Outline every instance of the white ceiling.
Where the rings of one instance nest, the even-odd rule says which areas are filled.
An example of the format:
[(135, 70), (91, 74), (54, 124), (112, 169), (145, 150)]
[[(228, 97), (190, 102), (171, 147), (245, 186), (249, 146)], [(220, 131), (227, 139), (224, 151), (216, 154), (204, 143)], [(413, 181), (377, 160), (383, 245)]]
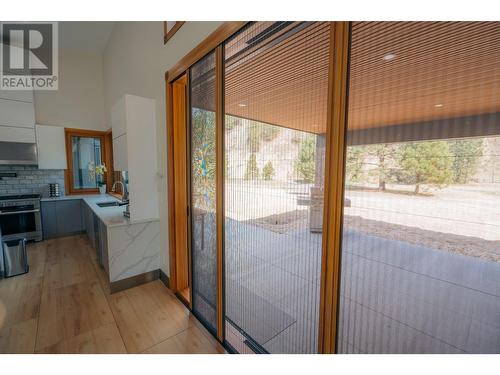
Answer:
[(76, 52), (93, 53), (102, 53), (106, 46), (113, 27), (114, 22), (96, 22), (92, 21), (86, 22), (59, 22), (59, 44), (60, 48)]
[[(102, 53), (105, 48), (113, 27), (114, 22), (97, 22), (93, 21), (85, 22), (80, 21), (76, 22), (68, 21), (70, 22), (59, 22), (58, 32), (59, 38), (59, 47), (64, 50), (75, 52), (88, 53)], [(22, 41), (10, 41), (15, 45), (22, 46)], [(3, 38), (0, 30), (0, 38)]]

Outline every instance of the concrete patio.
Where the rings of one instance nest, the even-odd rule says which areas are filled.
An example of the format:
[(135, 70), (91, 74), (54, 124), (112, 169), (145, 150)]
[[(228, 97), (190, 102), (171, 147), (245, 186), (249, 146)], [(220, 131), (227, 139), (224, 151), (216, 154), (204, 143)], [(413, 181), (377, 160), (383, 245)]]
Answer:
[[(353, 230), (346, 230), (344, 234), (339, 332), (339, 353), (500, 353), (500, 264), (460, 255), (367, 235)], [(321, 236), (304, 229), (281, 234), (230, 219), (226, 220), (226, 283), (231, 289), (226, 301), (226, 312), (231, 311), (230, 319), (252, 336), (262, 337), (263, 342), (257, 343), (272, 353), (313, 353), (317, 351), (317, 320), (319, 304), (319, 282), (321, 255)], [(245, 304), (244, 295), (255, 295), (253, 305), (263, 307), (250, 309), (254, 317), (243, 316), (244, 309), (231, 309), (231, 304)], [(288, 315), (291, 319), (277, 319)]]

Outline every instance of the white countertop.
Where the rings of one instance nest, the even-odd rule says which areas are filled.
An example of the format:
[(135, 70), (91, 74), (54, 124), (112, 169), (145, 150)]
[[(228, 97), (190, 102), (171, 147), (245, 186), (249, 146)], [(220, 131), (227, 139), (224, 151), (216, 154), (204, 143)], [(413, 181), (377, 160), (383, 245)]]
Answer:
[(77, 200), (86, 198), (91, 197), (103, 197), (103, 199), (105, 199), (110, 196), (106, 195), (94, 194), (86, 194), (84, 195), (67, 195), (56, 197), (42, 197), (41, 199), (42, 203), (44, 201), (51, 201), (72, 200)]
[(123, 211), (125, 210), (125, 206), (98, 207), (97, 203), (115, 201), (120, 201), (115, 197), (107, 194), (105, 195), (95, 194), (97, 195), (73, 195), (50, 198), (42, 198), (41, 201), (52, 201), (69, 200), (82, 199), (102, 221), (107, 227), (113, 227), (133, 224), (150, 222), (160, 220), (157, 218), (135, 221), (128, 218), (123, 215)]

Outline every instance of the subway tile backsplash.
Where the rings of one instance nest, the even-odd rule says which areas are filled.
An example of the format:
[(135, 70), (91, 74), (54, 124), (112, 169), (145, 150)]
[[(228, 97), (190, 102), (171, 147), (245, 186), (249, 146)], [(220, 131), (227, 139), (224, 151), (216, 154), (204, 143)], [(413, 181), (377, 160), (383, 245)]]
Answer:
[(5, 172), (13, 172), (17, 174), (17, 177), (2, 177), (0, 180), (0, 195), (25, 194), (40, 194), (44, 197), (48, 197), (49, 193), (48, 188), (48, 183), (59, 183), (61, 196), (65, 194), (64, 183), (64, 170), (41, 170), (33, 166), (10, 166), (0, 165), (0, 173)]

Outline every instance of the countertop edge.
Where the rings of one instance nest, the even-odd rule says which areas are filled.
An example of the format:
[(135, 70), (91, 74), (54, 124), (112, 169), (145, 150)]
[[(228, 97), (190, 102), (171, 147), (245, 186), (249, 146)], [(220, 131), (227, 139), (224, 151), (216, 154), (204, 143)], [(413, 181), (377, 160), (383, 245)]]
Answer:
[[(119, 213), (110, 211), (110, 208), (106, 208), (108, 217), (104, 216), (103, 208), (98, 207), (96, 204), (98, 200), (115, 201), (119, 201), (119, 199), (113, 196), (106, 194), (107, 195), (95, 194), (91, 194), (89, 195), (68, 195), (57, 197), (45, 197), (41, 198), (41, 202), (52, 202), (72, 200), (81, 200), (85, 202), (87, 206), (91, 209), (108, 228), (119, 227), (137, 224), (142, 224), (152, 222), (159, 221), (159, 218), (141, 219), (142, 220), (133, 221), (123, 215), (121, 207)], [(112, 222), (115, 220), (121, 220), (121, 222)], [(115, 211), (118, 207), (114, 207)]]

